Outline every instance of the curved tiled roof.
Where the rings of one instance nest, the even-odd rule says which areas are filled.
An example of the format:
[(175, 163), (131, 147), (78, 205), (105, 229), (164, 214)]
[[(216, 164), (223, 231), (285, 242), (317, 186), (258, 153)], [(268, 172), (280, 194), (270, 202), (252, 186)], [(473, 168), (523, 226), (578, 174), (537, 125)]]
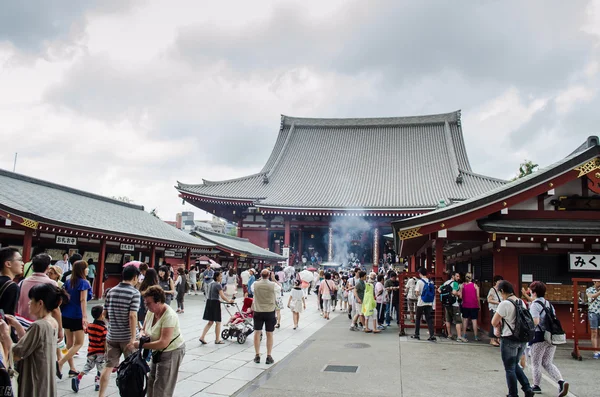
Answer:
[(145, 211), (143, 206), (126, 203), (113, 199), (0, 169), (0, 208), (15, 214), (32, 220), (54, 225), (60, 225), (85, 230), (91, 230), (113, 234), (130, 236), (145, 239), (156, 240), (197, 247), (212, 247), (214, 244), (196, 238), (166, 223)]
[(319, 119), (282, 116), (279, 134), (273, 150), (261, 172), (232, 180), (191, 185), (179, 183), (177, 187), (180, 192), (200, 196), (236, 199), (253, 199), (257, 206), (289, 208), (420, 209), (433, 209), (442, 199), (447, 201), (464, 200), (502, 185), (504, 181), (475, 174), (471, 170), (463, 138), (460, 120), (460, 111), (437, 115), (406, 117), (351, 119)]
[(223, 249), (246, 255), (252, 258), (261, 259), (277, 260), (280, 261), (287, 259), (282, 256), (253, 244), (247, 239), (227, 235), (203, 230), (193, 231), (192, 234), (199, 237), (204, 240), (212, 242), (219, 248), (223, 248)]

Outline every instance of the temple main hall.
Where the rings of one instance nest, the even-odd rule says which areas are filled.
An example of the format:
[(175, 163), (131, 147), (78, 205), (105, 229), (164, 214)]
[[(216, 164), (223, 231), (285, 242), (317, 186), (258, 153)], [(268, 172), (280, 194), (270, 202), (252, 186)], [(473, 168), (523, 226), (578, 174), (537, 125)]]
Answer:
[(460, 111), (442, 114), (405, 117), (329, 119), (281, 116), (275, 146), (261, 171), (234, 179), (219, 181), (202, 180), (199, 184), (178, 183), (176, 187), (184, 200), (202, 210), (237, 223), (239, 236), (273, 252), (289, 255), (292, 264), (330, 262), (346, 264), (356, 263), (375, 268), (385, 262), (395, 262), (396, 256), (392, 241), (382, 237), (392, 232), (391, 221), (423, 214), (453, 203), (460, 202), (503, 185), (505, 181), (478, 174), (472, 171), (464, 141)]

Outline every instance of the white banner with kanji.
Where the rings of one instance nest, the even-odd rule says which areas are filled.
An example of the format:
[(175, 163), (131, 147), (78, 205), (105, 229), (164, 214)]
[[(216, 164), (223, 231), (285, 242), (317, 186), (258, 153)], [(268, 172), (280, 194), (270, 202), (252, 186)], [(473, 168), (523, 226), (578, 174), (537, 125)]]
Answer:
[(570, 271), (600, 271), (600, 253), (570, 253), (569, 257)]

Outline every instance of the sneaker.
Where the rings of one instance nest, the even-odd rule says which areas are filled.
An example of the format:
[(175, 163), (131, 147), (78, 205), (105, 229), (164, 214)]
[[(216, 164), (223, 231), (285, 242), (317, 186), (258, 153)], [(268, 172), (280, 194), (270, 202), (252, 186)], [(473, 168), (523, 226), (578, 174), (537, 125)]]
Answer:
[(100, 378), (99, 376), (95, 376), (95, 382), (94, 380), (95, 386), (95, 391), (99, 391), (100, 386), (99, 382)]
[(390, 327), (390, 323), (388, 323), (384, 326), (389, 327)]
[(348, 319), (352, 319), (351, 313), (348, 313)]
[(600, 352), (597, 352), (593, 354), (593, 358), (596, 359), (600, 359)]
[(411, 339), (420, 340), (420, 336), (418, 335), (413, 335), (412, 334)]
[(79, 372), (77, 371), (69, 370), (68, 375), (69, 378), (77, 377), (79, 374)]
[(525, 395), (523, 396), (528, 397), (532, 397), (536, 394), (531, 390), (527, 391), (525, 391)]
[(532, 392), (535, 394), (541, 394), (542, 392), (541, 388), (539, 386), (535, 385), (532, 388)]
[(273, 364), (274, 362), (274, 358), (273, 360), (272, 356), (268, 355), (270, 356), (267, 356), (266, 360), (266, 364)]
[(468, 340), (464, 338), (460, 337), (459, 337), (455, 339), (457, 340), (455, 341), (463, 343), (468, 343)]
[(563, 382), (559, 382), (559, 392), (558, 397), (566, 397), (569, 391), (569, 383), (565, 381), (561, 381)]
[(72, 390), (76, 393), (80, 390), (79, 389), (80, 381), (78, 377), (73, 377), (71, 383)]
[(354, 325), (350, 325), (352, 326), (348, 329), (351, 331), (357, 331), (358, 329), (358, 327)]
[(432, 336), (427, 339), (427, 340), (432, 342), (436, 342), (437, 340), (438, 339), (434, 336)]
[(255, 364), (256, 363), (260, 363), (260, 355), (256, 355), (254, 359)]
[(376, 329), (381, 330), (385, 330), (385, 327), (381, 325), (380, 325), (376, 327), (378, 328)]
[(474, 336), (474, 340), (477, 341), (481, 341), (481, 340), (478, 336)]

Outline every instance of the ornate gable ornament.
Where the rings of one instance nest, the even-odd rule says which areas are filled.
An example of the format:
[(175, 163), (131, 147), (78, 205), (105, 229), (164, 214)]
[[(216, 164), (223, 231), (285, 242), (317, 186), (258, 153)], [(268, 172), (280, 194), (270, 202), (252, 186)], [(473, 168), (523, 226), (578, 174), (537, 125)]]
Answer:
[(422, 235), (419, 231), (420, 227), (416, 227), (411, 229), (400, 231), (398, 231), (398, 236), (400, 240), (406, 240), (422, 236)]
[(600, 170), (600, 158), (595, 158), (591, 160), (574, 169), (575, 171), (579, 171), (579, 173), (578, 178), (579, 178), (592, 172), (596, 170)]

